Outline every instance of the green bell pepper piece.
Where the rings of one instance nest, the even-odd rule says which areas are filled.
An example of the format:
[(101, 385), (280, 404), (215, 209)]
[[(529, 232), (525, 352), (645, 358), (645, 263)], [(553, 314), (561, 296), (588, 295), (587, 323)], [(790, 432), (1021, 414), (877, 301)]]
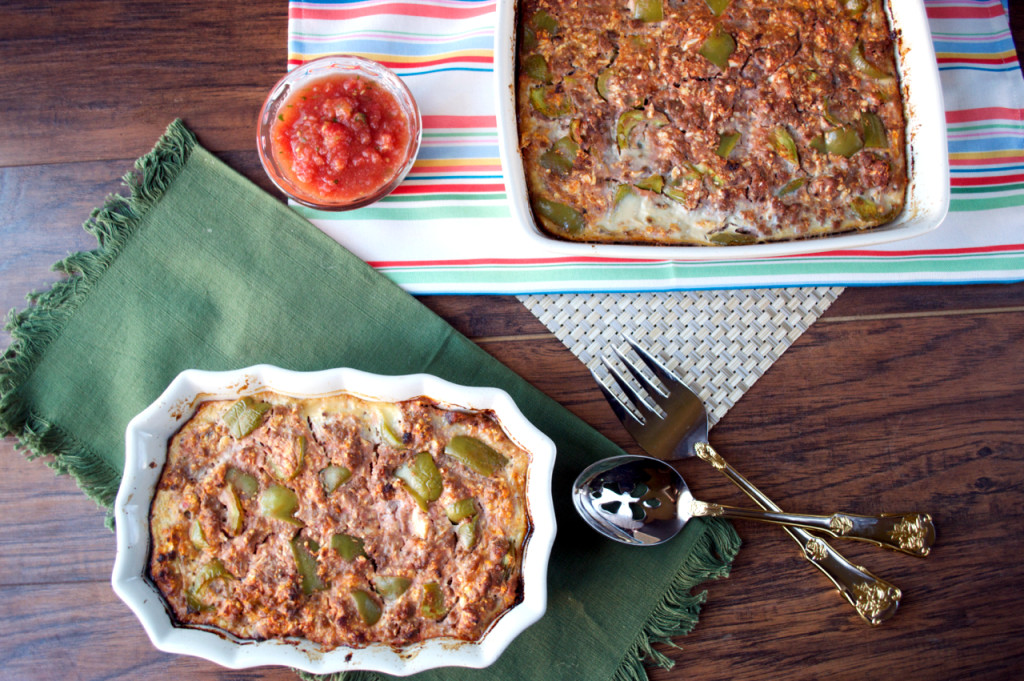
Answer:
[(634, 0), (633, 18), (649, 23), (662, 21), (664, 17), (663, 0)]
[(260, 496), (260, 507), (263, 515), (286, 522), (298, 527), (303, 527), (303, 522), (293, 516), (298, 507), (298, 497), (294, 491), (284, 486), (275, 483), (267, 487)]
[(319, 472), (319, 477), (326, 494), (330, 494), (341, 485), (350, 479), (352, 473), (348, 468), (343, 466), (333, 464), (326, 467)]
[(773, 146), (782, 158), (795, 165), (800, 163), (798, 150), (794, 140), (787, 129), (783, 126), (777, 126), (772, 133), (772, 142)]
[(244, 524), (244, 511), (237, 493), (233, 486), (229, 485), (222, 489), (219, 498), (225, 504), (226, 510), (226, 528), (229, 535), (236, 536), (241, 532)]
[(451, 522), (456, 523), (477, 513), (474, 498), (465, 498), (453, 503), (446, 507), (445, 511), (447, 516)]
[(831, 153), (843, 156), (848, 158), (858, 151), (863, 147), (863, 142), (855, 129), (847, 126), (847, 127), (834, 128), (824, 133), (825, 147)]
[(201, 599), (202, 594), (213, 580), (220, 578), (227, 579), (232, 576), (226, 569), (220, 560), (215, 559), (199, 567), (191, 584), (186, 592), (186, 601), (189, 609), (197, 612), (210, 608)]
[(524, 71), (530, 77), (544, 83), (550, 83), (551, 79), (546, 59), (543, 55), (537, 54), (530, 54), (524, 61)]
[(529, 89), (529, 99), (533, 108), (546, 117), (553, 119), (569, 114), (572, 110), (572, 102), (566, 93), (556, 92), (554, 85), (541, 85)]
[(741, 134), (737, 132), (720, 134), (719, 145), (715, 154), (724, 159), (727, 159), (734, 149), (740, 139)]
[(714, 16), (718, 17), (723, 13), (729, 4), (730, 0), (704, 0)]
[(861, 114), (861, 123), (864, 145), (865, 148), (888, 148), (888, 138), (884, 124), (879, 116), (872, 112), (865, 112)]
[(443, 479), (431, 455), (427, 452), (421, 452), (411, 461), (404, 463), (396, 469), (394, 475), (402, 481), (405, 487), (416, 500), (422, 509), (426, 510), (427, 504), (439, 498), (443, 490)]
[(578, 143), (569, 136), (565, 136), (560, 139), (548, 150), (539, 157), (539, 165), (563, 177), (571, 171), (580, 148)]
[(330, 544), (331, 548), (337, 552), (344, 560), (351, 561), (360, 556), (367, 557), (364, 547), (364, 540), (354, 536), (343, 533), (337, 533), (332, 536)]
[(204, 550), (209, 547), (208, 543), (203, 532), (201, 525), (198, 519), (193, 519), (189, 531), (189, 537), (191, 542), (196, 549), (200, 551)]
[(257, 478), (252, 475), (234, 467), (229, 467), (226, 472), (225, 476), (228, 483), (241, 495), (245, 497), (250, 497), (256, 494), (259, 490), (259, 484)]
[(630, 135), (637, 126), (642, 123), (656, 127), (661, 127), (669, 123), (668, 117), (660, 111), (655, 111), (649, 118), (643, 109), (631, 109), (621, 113), (616, 123), (616, 142), (620, 152), (628, 148)]
[(259, 426), (262, 421), (263, 415), (273, 406), (268, 403), (255, 401), (252, 397), (246, 396), (233, 403), (224, 413), (221, 418), (222, 422), (227, 426), (231, 435), (236, 439), (240, 439), (248, 435)]
[(532, 205), (538, 215), (550, 222), (558, 230), (568, 234), (580, 234), (584, 229), (584, 221), (582, 215), (574, 209), (564, 204), (539, 197)]
[(709, 241), (718, 245), (728, 246), (733, 245), (743, 245), (755, 243), (757, 239), (755, 235), (726, 231), (722, 231), (709, 236)]
[(406, 577), (377, 575), (372, 580), (376, 591), (386, 600), (390, 601), (397, 598), (406, 592), (412, 583), (412, 580)]
[(850, 126), (844, 126), (827, 130), (824, 134), (817, 136), (810, 141), (810, 146), (821, 153), (829, 153), (843, 156), (848, 158), (865, 146), (856, 129)]
[(372, 626), (379, 621), (382, 611), (380, 604), (375, 600), (371, 594), (364, 590), (360, 589), (352, 589), (351, 595), (355, 603), (358, 614), (365, 624)]
[(849, 58), (855, 69), (869, 78), (876, 80), (887, 80), (892, 78), (892, 75), (880, 69), (869, 61), (864, 54), (864, 46), (863, 41), (858, 40), (849, 52)]
[(509, 459), (485, 443), (475, 438), (467, 436), (454, 436), (445, 447), (445, 452), (479, 474), (486, 476), (490, 476), (507, 465)]
[(803, 186), (806, 182), (806, 177), (797, 177), (799, 178), (792, 179), (776, 192), (776, 196), (784, 196), (793, 192)]
[(734, 38), (729, 34), (722, 30), (720, 26), (716, 26), (706, 39), (699, 50), (699, 53), (723, 71), (727, 70), (729, 63), (729, 57), (733, 54), (736, 49), (736, 43)]
[(318, 575), (316, 559), (313, 554), (318, 548), (315, 543), (306, 540), (297, 535), (290, 541), (291, 550), (300, 578), (302, 591), (307, 596), (317, 591), (325, 589), (326, 585)]
[(627, 196), (634, 193), (634, 189), (633, 185), (627, 184), (619, 184), (617, 187), (613, 200), (614, 205), (618, 205)]
[(534, 13), (530, 19), (530, 25), (536, 30), (542, 30), (553, 36), (557, 34), (559, 26), (557, 21), (545, 9), (540, 9)]
[(423, 594), (420, 606), (420, 611), (423, 616), (429, 619), (438, 620), (444, 617), (448, 611), (444, 603), (444, 597), (440, 587), (437, 582), (428, 582), (423, 587)]
[(475, 544), (477, 540), (477, 524), (479, 516), (475, 514), (472, 518), (459, 524), (456, 529), (457, 535), (457, 542), (464, 550), (470, 550)]

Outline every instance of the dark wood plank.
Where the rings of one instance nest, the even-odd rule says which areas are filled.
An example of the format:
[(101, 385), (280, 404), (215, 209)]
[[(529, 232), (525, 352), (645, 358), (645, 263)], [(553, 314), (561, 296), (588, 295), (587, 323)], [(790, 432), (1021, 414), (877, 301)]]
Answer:
[(146, 152), (175, 116), (182, 116), (203, 134), (204, 144), (214, 152), (253, 149), (257, 114), (269, 89), (286, 71), (287, 2), (219, 2), (135, 0), (36, 2), (20, 0), (4, 4), (4, 21), (0, 23), (0, 91), (4, 92), (4, 116), (0, 117), (0, 166), (137, 158)]

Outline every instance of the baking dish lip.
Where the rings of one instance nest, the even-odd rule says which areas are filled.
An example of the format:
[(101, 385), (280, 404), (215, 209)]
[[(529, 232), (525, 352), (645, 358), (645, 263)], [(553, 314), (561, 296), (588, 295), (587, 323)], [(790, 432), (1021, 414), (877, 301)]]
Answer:
[(923, 0), (909, 0), (885, 3), (897, 42), (897, 64), (905, 101), (908, 185), (906, 205), (895, 220), (873, 229), (797, 240), (719, 247), (676, 245), (620, 244), (574, 242), (552, 236), (539, 227), (532, 213), (519, 147), (515, 96), (516, 86), (516, 12), (519, 0), (497, 0), (497, 22), (495, 38), (495, 94), (500, 156), (513, 219), (531, 244), (541, 250), (565, 255), (644, 260), (733, 261), (862, 249), (920, 236), (935, 230), (947, 216), (950, 200), (949, 165), (943, 95), (933, 43)]
[[(527, 420), (507, 392), (498, 388), (461, 386), (429, 374), (383, 376), (345, 367), (313, 372), (296, 372), (265, 364), (228, 371), (184, 370), (172, 381), (158, 399), (132, 419), (126, 429), (126, 466), (114, 507), (117, 549), (111, 580), (113, 589), (135, 614), (155, 647), (165, 652), (195, 656), (235, 669), (267, 665), (285, 666), (316, 674), (361, 670), (403, 676), (430, 669), (452, 666), (480, 668), (492, 664), (519, 634), (542, 617), (546, 609), (548, 564), (556, 529), (551, 487), (555, 453), (555, 443)], [(343, 392), (370, 399), (393, 402), (425, 395), (450, 409), (492, 410), (508, 435), (531, 454), (526, 493), (531, 529), (523, 554), (523, 600), (501, 615), (478, 642), (432, 639), (397, 651), (379, 643), (363, 648), (340, 647), (325, 653), (315, 644), (303, 639), (256, 641), (238, 639), (218, 630), (176, 625), (161, 594), (147, 577), (150, 548), (149, 509), (166, 456), (168, 440), (191, 416), (199, 402), (211, 399), (234, 399), (269, 389), (296, 397), (311, 397)]]

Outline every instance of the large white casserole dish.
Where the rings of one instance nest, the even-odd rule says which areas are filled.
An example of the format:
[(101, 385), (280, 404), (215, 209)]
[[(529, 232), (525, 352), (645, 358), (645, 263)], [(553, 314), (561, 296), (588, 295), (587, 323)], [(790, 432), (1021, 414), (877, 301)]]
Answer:
[(628, 244), (591, 244), (562, 240), (549, 235), (538, 226), (531, 211), (522, 160), (519, 151), (515, 95), (516, 83), (516, 0), (498, 0), (499, 4), (495, 47), (497, 112), (501, 158), (512, 214), (529, 239), (539, 250), (559, 252), (572, 255), (635, 259), (730, 260), (792, 255), (826, 251), (855, 249), (922, 235), (936, 228), (946, 216), (950, 200), (948, 159), (944, 107), (938, 69), (923, 0), (899, 0), (886, 4), (897, 39), (897, 59), (905, 103), (909, 184), (905, 208), (892, 222), (870, 230), (795, 241), (721, 247), (632, 245)]
[[(125, 472), (115, 503), (117, 552), (112, 577), (113, 589), (138, 617), (155, 647), (163, 651), (200, 657), (232, 669), (278, 664), (318, 674), (352, 670), (372, 670), (398, 676), (444, 666), (483, 667), (493, 663), (515, 637), (542, 616), (546, 608), (547, 565), (555, 534), (555, 520), (551, 496), (551, 478), (555, 453), (554, 442), (528, 422), (505, 391), (493, 388), (462, 387), (430, 375), (382, 376), (345, 368), (305, 373), (263, 365), (223, 372), (188, 370), (178, 375), (154, 403), (134, 418), (127, 427)], [(296, 397), (313, 397), (344, 392), (371, 400), (394, 401), (426, 396), (453, 410), (492, 410), (509, 436), (532, 455), (527, 481), (527, 503), (532, 526), (523, 555), (523, 600), (499, 618), (478, 642), (435, 639), (397, 651), (379, 644), (357, 649), (341, 647), (325, 653), (317, 645), (304, 640), (242, 641), (220, 632), (175, 625), (160, 593), (146, 577), (150, 551), (149, 514), (151, 500), (165, 460), (169, 438), (190, 418), (199, 402), (211, 399), (232, 399), (268, 390)]]

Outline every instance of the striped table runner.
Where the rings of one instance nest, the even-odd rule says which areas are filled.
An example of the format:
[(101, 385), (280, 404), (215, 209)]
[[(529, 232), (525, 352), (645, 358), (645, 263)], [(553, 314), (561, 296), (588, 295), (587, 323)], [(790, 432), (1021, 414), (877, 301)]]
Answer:
[(294, 207), (324, 231), (412, 293), (495, 293), (516, 294), (593, 291), (646, 291), (700, 289), (1024, 281), (1024, 85), (1008, 25), (1006, 0), (925, 0), (942, 81), (948, 127), (952, 197), (949, 216), (938, 229), (924, 236), (867, 249), (739, 262), (718, 261), (618, 260), (539, 253), (522, 235), (510, 215), (498, 154), (493, 67), (496, 0), (291, 0), (289, 7), (289, 66), (330, 53), (356, 53), (382, 61), (400, 74), (416, 95), (424, 118), (423, 148), (411, 174), (395, 193), (376, 205), (348, 213), (332, 214)]

